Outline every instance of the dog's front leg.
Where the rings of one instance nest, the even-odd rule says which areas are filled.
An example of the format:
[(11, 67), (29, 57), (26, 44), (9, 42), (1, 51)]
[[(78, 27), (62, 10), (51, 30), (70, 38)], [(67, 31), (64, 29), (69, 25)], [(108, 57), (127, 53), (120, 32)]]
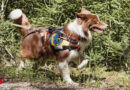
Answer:
[[(86, 66), (88, 62), (88, 60), (84, 58), (84, 56), (83, 55), (79, 55), (78, 58), (75, 59), (73, 60), (78, 66), (77, 66), (77, 69), (80, 69)], [(80, 63), (80, 64), (79, 64)], [(78, 64), (79, 64), (79, 65)]]
[(85, 60), (84, 60), (79, 64), (77, 68), (80, 69), (87, 65), (88, 61), (86, 58)]
[(60, 71), (62, 74), (63, 78), (68, 84), (72, 84), (73, 82), (70, 76), (69, 68), (68, 63), (66, 60), (65, 61), (59, 62), (58, 66)]

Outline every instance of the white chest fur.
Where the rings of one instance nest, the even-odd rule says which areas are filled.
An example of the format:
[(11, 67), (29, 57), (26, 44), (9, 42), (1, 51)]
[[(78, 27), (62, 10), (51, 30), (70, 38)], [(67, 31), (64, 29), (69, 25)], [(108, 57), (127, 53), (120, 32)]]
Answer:
[(84, 38), (86, 38), (86, 37), (83, 32), (82, 27), (81, 25), (77, 24), (77, 19), (73, 21), (74, 22), (69, 23), (68, 28), (70, 31), (71, 32), (76, 34)]
[(85, 35), (82, 29), (82, 26), (78, 24), (77, 25), (77, 20), (78, 19), (74, 20), (74, 22), (69, 23), (68, 28), (71, 32), (76, 34), (80, 36), (81, 37), (86, 39), (86, 41), (79, 41), (79, 46), (80, 44), (81, 50), (80, 49), (81, 53), (89, 43), (91, 41), (92, 37), (91, 33), (88, 29), (88, 37)]
[(92, 39), (91, 33), (92, 32), (88, 31), (89, 35), (90, 36), (88, 36), (86, 41), (79, 41), (79, 44), (81, 48), (80, 52), (82, 52), (85, 48), (91, 41)]

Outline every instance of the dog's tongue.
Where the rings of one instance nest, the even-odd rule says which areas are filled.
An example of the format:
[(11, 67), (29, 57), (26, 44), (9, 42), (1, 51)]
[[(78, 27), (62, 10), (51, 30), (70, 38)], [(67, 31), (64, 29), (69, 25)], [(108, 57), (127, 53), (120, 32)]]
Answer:
[(105, 33), (103, 31), (98, 29), (94, 29), (94, 31), (102, 34), (103, 33)]

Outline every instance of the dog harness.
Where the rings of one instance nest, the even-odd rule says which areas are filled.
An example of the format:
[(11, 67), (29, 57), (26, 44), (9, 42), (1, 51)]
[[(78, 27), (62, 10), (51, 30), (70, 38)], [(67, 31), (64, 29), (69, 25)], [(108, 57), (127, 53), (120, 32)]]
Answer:
[[(41, 34), (42, 38), (42, 43), (45, 44), (46, 44), (46, 41), (49, 40), (50, 44), (52, 48), (56, 51), (64, 50), (68, 49), (71, 50), (75, 49), (80, 50), (79, 44), (78, 41), (77, 41), (73, 39), (65, 33), (64, 34), (64, 30), (62, 29), (57, 29), (54, 27), (51, 26), (47, 29), (42, 31), (37, 29), (37, 30), (31, 32), (27, 34), (24, 38), (31, 34), (38, 32)], [(48, 36), (50, 36), (50, 38), (48, 39)]]
[[(62, 50), (69, 49), (70, 50), (79, 48), (78, 47), (78, 42), (75, 40), (74, 40), (71, 38), (65, 35), (65, 34), (63, 29), (59, 29), (59, 30), (55, 32), (51, 35), (50, 42), (51, 46), (55, 49), (53, 50)], [(73, 47), (72, 45), (73, 43)]]
[(51, 35), (49, 41), (50, 39), (50, 44), (52, 48), (56, 51), (70, 49), (68, 50), (79, 49), (79, 46), (77, 41), (73, 39), (69, 36), (66, 35), (68, 34), (65, 34), (63, 29), (54, 29), (56, 28), (51, 26), (47, 29), (49, 30), (45, 33), (44, 34), (42, 41), (44, 40), (44, 42), (46, 42), (46, 38), (49, 33)]
[(50, 40), (51, 46), (52, 46), (56, 49), (63, 49), (64, 46), (69, 46), (70, 44), (71, 43), (66, 40), (61, 38), (61, 35), (58, 33), (62, 33), (64, 31), (62, 29), (60, 30), (56, 33), (52, 34)]

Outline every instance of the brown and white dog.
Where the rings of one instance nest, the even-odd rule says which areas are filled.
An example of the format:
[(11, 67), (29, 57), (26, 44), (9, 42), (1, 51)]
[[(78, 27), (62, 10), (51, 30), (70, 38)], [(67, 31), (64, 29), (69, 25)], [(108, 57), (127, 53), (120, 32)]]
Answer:
[[(88, 45), (92, 38), (91, 32), (94, 32), (103, 33), (102, 29), (108, 28), (107, 27), (108, 25), (100, 21), (99, 17), (97, 15), (93, 14), (85, 9), (86, 8), (82, 8), (81, 12), (80, 13), (76, 13), (76, 18), (74, 21), (67, 24), (63, 27), (65, 33), (69, 35), (73, 39), (77, 40), (79, 44), (80, 50), (75, 49), (71, 50), (68, 50), (68, 49), (60, 51), (54, 52), (52, 48), (51, 47), (50, 42), (49, 40), (50, 36), (47, 37), (47, 41), (43, 44), (41, 41), (41, 37), (42, 37), (39, 32), (29, 35), (23, 39), (21, 45), (21, 49), (20, 53), (23, 61), (25, 57), (26, 58), (33, 59), (38, 59), (41, 57), (43, 57), (44, 61), (49, 58), (52, 57), (56, 57), (56, 61), (57, 59), (59, 69), (63, 77), (63, 78), (67, 83), (72, 84), (74, 83), (71, 78), (70, 75), (68, 63), (71, 61), (77, 62), (81, 62), (80, 63), (77, 67), (79, 69), (87, 65), (88, 61), (88, 60), (84, 58), (80, 55), (83, 51), (86, 46), (87, 45)], [(11, 19), (15, 20), (15, 24), (16, 23), (27, 26), (27, 27), (31, 27), (30, 23), (28, 21), (27, 17), (23, 14), (21, 10), (15, 10), (11, 12), (10, 17)], [(21, 32), (25, 34), (22, 35), (26, 35), (27, 34), (29, 30), (24, 30), (26, 29), (21, 28)], [(45, 29), (44, 26), (43, 29)], [(23, 63), (22, 66), (24, 66)]]

